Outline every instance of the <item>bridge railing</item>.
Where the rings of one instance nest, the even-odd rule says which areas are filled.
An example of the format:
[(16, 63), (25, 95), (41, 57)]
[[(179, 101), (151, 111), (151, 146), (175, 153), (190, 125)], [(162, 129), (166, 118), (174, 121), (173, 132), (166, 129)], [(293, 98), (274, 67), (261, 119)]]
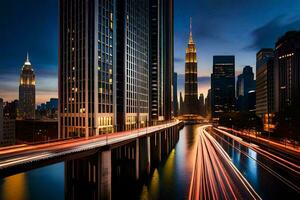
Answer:
[(52, 144), (64, 142), (71, 142), (75, 140), (78, 141), (80, 140), (105, 138), (107, 142), (110, 139), (117, 138), (115, 137), (125, 136), (123, 137), (130, 135), (133, 137), (139, 137), (141, 133), (146, 134), (150, 131), (153, 131), (153, 128), (158, 127), (162, 129), (165, 127), (166, 128), (171, 124), (175, 122), (179, 122), (179, 120), (173, 119), (175, 120), (171, 120), (154, 123), (148, 123), (145, 127), (134, 129), (123, 131), (116, 132), (103, 134), (94, 136), (91, 136), (87, 138), (85, 137), (71, 137), (63, 139), (54, 139), (50, 140), (33, 142), (29, 143), (24, 143), (0, 148), (0, 152), (6, 150), (8, 150), (22, 147), (47, 144)]

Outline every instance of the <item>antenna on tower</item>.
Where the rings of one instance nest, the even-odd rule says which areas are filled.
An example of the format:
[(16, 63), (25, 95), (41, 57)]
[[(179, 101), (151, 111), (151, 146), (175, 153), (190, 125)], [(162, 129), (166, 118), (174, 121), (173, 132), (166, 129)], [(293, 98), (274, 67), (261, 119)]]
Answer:
[(192, 17), (190, 17), (190, 34), (192, 37)]
[(190, 17), (190, 32), (189, 39), (189, 43), (193, 43), (192, 32), (192, 17)]
[(29, 54), (27, 50), (27, 53), (26, 62), (29, 62)]

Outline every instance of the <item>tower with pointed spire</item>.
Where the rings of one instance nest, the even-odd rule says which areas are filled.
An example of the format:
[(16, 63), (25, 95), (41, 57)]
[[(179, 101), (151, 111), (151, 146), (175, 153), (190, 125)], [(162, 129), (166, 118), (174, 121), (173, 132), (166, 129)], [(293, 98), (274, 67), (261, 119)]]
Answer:
[(24, 65), (23, 65), (20, 77), (19, 92), (19, 114), (18, 118), (23, 119), (34, 119), (35, 117), (35, 74), (30, 62), (29, 58), (29, 54), (27, 52), (27, 56)]
[(193, 40), (192, 31), (192, 17), (190, 20), (190, 29), (188, 47), (186, 48), (185, 67), (185, 85), (184, 104), (182, 114), (198, 114), (199, 112), (196, 108), (198, 104), (198, 92), (197, 71), (197, 59), (196, 48), (195, 44)]

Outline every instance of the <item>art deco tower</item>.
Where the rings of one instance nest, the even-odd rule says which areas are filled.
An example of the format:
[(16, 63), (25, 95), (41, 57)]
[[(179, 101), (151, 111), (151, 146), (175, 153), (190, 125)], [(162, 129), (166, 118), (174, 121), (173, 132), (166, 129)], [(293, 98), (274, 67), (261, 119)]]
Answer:
[(22, 69), (20, 77), (19, 94), (19, 118), (24, 119), (34, 119), (35, 117), (35, 74), (30, 62), (28, 54), (27, 53), (27, 57)]
[(198, 105), (198, 103), (197, 74), (197, 62), (196, 47), (192, 37), (192, 21), (190, 24), (190, 34), (189, 39), (188, 46), (186, 50), (185, 69), (185, 92), (184, 105), (184, 109), (183, 113), (186, 114), (195, 114), (199, 113), (197, 109), (194, 107)]

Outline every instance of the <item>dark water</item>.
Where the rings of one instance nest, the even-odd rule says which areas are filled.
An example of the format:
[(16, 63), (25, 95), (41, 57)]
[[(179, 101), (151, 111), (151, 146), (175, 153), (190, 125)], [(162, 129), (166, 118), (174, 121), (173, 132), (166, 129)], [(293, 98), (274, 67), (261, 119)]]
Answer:
[[(127, 199), (186, 199), (188, 192), (194, 162), (199, 131), (197, 130), (199, 126), (186, 126), (180, 133), (180, 138), (177, 144), (168, 157), (163, 160), (157, 167), (153, 169), (149, 176), (145, 177), (138, 183), (130, 183), (126, 184), (126, 180), (123, 180), (124, 190), (117, 188), (112, 188), (112, 194), (114, 199), (126, 198)], [(35, 199), (52, 200), (65, 199), (65, 191), (69, 189), (65, 180), (65, 167), (63, 162), (53, 165), (8, 177), (0, 180), (0, 199), (9, 200)], [(287, 197), (286, 199), (300, 199), (298, 194), (284, 184), (253, 159), (254, 158), (267, 164), (272, 168), (272, 163), (258, 155), (253, 151), (231, 141), (227, 139), (227, 142), (219, 139), (219, 141), (223, 147), (230, 156), (233, 162), (263, 199), (280, 199)], [(252, 159), (241, 153), (241, 150), (252, 157)], [(279, 170), (274, 166), (274, 170)]]

